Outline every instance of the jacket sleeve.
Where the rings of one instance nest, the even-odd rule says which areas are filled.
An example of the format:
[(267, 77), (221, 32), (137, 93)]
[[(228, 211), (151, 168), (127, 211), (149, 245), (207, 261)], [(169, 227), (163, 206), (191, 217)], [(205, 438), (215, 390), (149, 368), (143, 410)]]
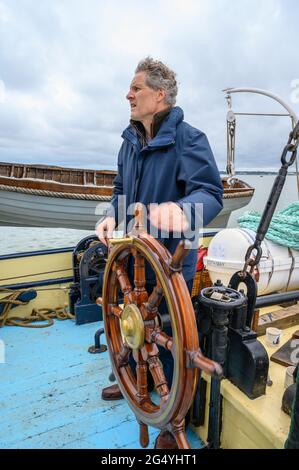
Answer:
[(218, 169), (206, 135), (195, 128), (191, 128), (189, 135), (185, 137), (185, 142), (182, 142), (179, 158), (179, 166), (177, 176), (177, 182), (183, 189), (185, 196), (175, 202), (183, 209), (184, 204), (189, 203), (191, 210), (191, 226), (194, 230), (195, 224), (195, 214), (199, 212), (202, 216), (201, 224), (205, 226), (214, 219), (221, 210), (223, 206), (222, 199), (223, 191), (223, 187)]
[(120, 218), (118, 203), (118, 196), (123, 195), (123, 149), (124, 143), (119, 151), (118, 158), (118, 169), (117, 174), (113, 181), (113, 187), (112, 198), (110, 204), (110, 206), (106, 209), (104, 213), (105, 217), (114, 217), (116, 221), (116, 226), (121, 222)]

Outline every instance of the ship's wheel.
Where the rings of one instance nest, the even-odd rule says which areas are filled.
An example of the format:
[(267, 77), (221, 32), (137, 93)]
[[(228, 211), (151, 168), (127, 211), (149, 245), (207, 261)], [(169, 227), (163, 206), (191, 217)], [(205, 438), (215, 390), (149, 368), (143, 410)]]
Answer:
[[(135, 227), (124, 239), (110, 239), (110, 251), (105, 270), (102, 297), (99, 301), (102, 304), (106, 338), (114, 374), (122, 391), (140, 426), (140, 444), (146, 448), (149, 442), (148, 426), (169, 430), (174, 436), (179, 448), (186, 449), (190, 448), (185, 432), (185, 417), (192, 402), (198, 377), (198, 369), (202, 369), (210, 374), (221, 375), (222, 371), (218, 364), (204, 357), (200, 351), (195, 316), (189, 292), (181, 272), (182, 262), (189, 248), (188, 241), (181, 241), (173, 257), (162, 244), (147, 233), (142, 223), (143, 213), (137, 210), (135, 214)], [(158, 346), (169, 350), (173, 358), (173, 375), (171, 387), (167, 382), (162, 363), (159, 358)], [(166, 335), (159, 319), (159, 304), (164, 296), (170, 317), (172, 336)], [(156, 275), (156, 285), (150, 295), (146, 289), (145, 263), (147, 260)], [(127, 268), (127, 261), (131, 255), (134, 261), (134, 281), (130, 280)], [(148, 389), (148, 373), (152, 376), (156, 393), (150, 393)], [(128, 362), (131, 353), (136, 363), (136, 373), (133, 372)]]

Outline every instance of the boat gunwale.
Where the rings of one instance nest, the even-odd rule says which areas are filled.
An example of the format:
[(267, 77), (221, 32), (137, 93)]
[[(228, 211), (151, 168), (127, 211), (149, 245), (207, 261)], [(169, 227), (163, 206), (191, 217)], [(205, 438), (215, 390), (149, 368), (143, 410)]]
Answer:
[[(113, 186), (106, 185), (96, 186), (88, 186), (47, 181), (21, 178), (21, 179), (0, 176), (0, 185), (5, 187), (0, 188), (0, 190), (22, 191), (38, 191), (51, 192), (51, 196), (55, 197), (56, 192), (58, 197), (62, 196), (63, 194), (72, 195), (72, 197), (95, 196), (101, 196), (112, 197)], [(254, 188), (240, 180), (243, 186), (231, 187), (225, 186), (226, 180), (222, 179), (224, 186), (224, 191), (223, 198), (236, 197), (243, 197), (252, 196), (254, 192)], [(49, 196), (49, 194), (45, 194), (45, 196)]]
[(0, 176), (0, 185), (7, 186), (7, 190), (13, 187), (28, 190), (50, 191), (54, 193), (64, 193), (71, 194), (78, 193), (82, 195), (88, 195), (111, 196), (112, 194), (113, 186), (104, 185), (100, 186), (86, 186), (78, 184), (72, 184), (30, 179), (20, 179)]
[[(72, 247), (69, 247), (57, 248), (40, 250), (24, 252), (1, 255), (0, 256), (0, 261), (1, 261), (20, 258), (24, 257), (39, 256), (56, 254), (72, 252), (74, 251), (75, 246)], [(40, 227), (35, 227), (38, 228)]]
[(1, 174), (1, 169), (8, 166), (16, 168), (17, 167), (23, 168), (27, 168), (41, 170), (45, 170), (61, 172), (83, 173), (84, 172), (96, 173), (97, 175), (106, 174), (116, 175), (118, 171), (112, 169), (104, 170), (91, 169), (81, 168), (63, 167), (55, 165), (33, 164), (20, 163), (8, 162), (0, 162), (0, 176)]

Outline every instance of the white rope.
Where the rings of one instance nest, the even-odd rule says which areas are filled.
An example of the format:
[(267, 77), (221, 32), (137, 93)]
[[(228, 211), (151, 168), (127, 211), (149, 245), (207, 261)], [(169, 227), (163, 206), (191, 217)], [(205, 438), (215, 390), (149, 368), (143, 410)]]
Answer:
[[(19, 187), (3, 185), (0, 185), (0, 190), (10, 191), (41, 196), (62, 198), (73, 199), (94, 200), (105, 201), (109, 202), (111, 200), (111, 196), (106, 196), (90, 194), (74, 193), (67, 193), (51, 191)], [(248, 190), (244, 191), (228, 193), (224, 192), (223, 199), (227, 199), (243, 197), (247, 197), (252, 195), (254, 191), (252, 188)]]
[(224, 191), (223, 198), (224, 199), (236, 198), (252, 196), (254, 191), (253, 189), (249, 190), (243, 191), (238, 192), (238, 191), (230, 193), (225, 193)]
[(103, 201), (110, 201), (112, 196), (105, 196), (92, 194), (72, 193), (67, 193), (52, 191), (35, 189), (19, 187), (3, 185), (0, 185), (0, 190), (10, 191), (28, 194), (43, 196), (48, 197), (52, 197), (72, 199), (96, 200)]

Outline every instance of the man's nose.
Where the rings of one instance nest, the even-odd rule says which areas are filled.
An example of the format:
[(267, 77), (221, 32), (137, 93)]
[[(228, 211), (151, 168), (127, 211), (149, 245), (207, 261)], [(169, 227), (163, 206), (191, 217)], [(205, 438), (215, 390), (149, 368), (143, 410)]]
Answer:
[(130, 89), (126, 96), (126, 99), (131, 100), (129, 99), (133, 99), (134, 96), (131, 90)]

